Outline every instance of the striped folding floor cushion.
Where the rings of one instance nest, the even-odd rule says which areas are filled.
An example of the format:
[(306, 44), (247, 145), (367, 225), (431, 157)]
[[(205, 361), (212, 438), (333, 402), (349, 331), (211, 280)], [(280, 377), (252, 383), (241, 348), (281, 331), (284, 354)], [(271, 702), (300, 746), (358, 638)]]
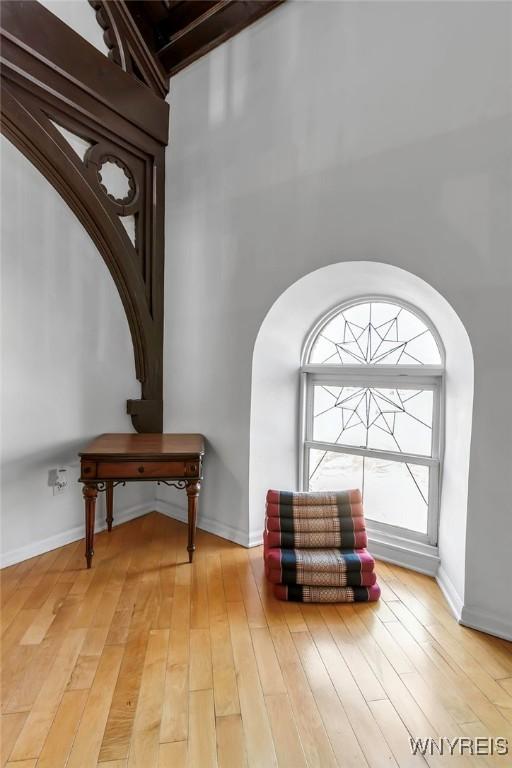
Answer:
[(267, 503), (298, 506), (307, 505), (316, 505), (320, 506), (345, 504), (362, 502), (362, 496), (359, 489), (354, 489), (338, 491), (305, 492), (283, 491), (268, 489), (266, 499)]
[(350, 518), (363, 517), (363, 506), (361, 502), (336, 505), (296, 505), (269, 503), (266, 504), (266, 511), (267, 517), (278, 518), (291, 518), (295, 519), (310, 518)]
[(329, 493), (305, 493), (270, 490), (267, 493), (267, 517), (290, 517), (294, 518), (315, 517), (354, 517), (363, 515), (362, 498), (359, 490), (352, 490)]
[(266, 517), (266, 527), (268, 531), (278, 531), (291, 533), (328, 532), (352, 532), (365, 530), (365, 521), (363, 516), (357, 517), (346, 517), (342, 518), (336, 517), (323, 517), (301, 518), (296, 519), (288, 517)]
[(268, 568), (272, 569), (292, 571), (297, 574), (296, 583), (307, 583), (307, 576), (312, 573), (325, 573), (344, 574), (349, 571), (362, 572), (373, 572), (375, 564), (374, 559), (366, 549), (352, 550), (347, 551), (333, 548), (328, 549), (291, 549), (271, 548), (265, 552), (265, 563)]
[(368, 571), (362, 572), (354, 571), (338, 572), (334, 573), (317, 571), (305, 574), (302, 572), (298, 574), (295, 569), (288, 569), (272, 568), (266, 565), (265, 570), (267, 579), (273, 584), (294, 585), (320, 586), (339, 587), (352, 586), (356, 587), (363, 586), (367, 587), (372, 586), (376, 583), (376, 576), (375, 572)]
[(298, 532), (264, 531), (264, 545), (265, 549), (274, 548), (284, 548), (288, 549), (301, 548), (330, 548), (359, 549), (367, 547), (367, 536), (366, 531), (311, 532)]
[(369, 587), (342, 587), (294, 586), (289, 585), (275, 584), (273, 587), (273, 592), (275, 597), (280, 600), (309, 603), (339, 603), (370, 602), (377, 601), (380, 596), (380, 587), (376, 584)]

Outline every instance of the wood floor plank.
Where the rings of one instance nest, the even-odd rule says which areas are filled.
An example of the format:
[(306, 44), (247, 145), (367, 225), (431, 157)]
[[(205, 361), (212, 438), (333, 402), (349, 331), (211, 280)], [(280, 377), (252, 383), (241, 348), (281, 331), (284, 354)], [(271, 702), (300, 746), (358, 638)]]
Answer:
[(8, 665), (4, 656), (3, 669), (7, 667), (5, 676), (2, 681), (2, 713), (28, 711), (33, 706), (39, 692), (45, 681), (62, 638), (54, 642), (45, 642), (38, 645), (15, 645), (8, 654)]
[(216, 718), (217, 755), (219, 768), (246, 768), (247, 764), (243, 727), (241, 716), (237, 715), (230, 715)]
[(509, 649), (504, 648), (498, 639), (460, 625), (455, 621), (447, 605), (439, 602), (440, 598), (439, 590), (432, 580), (427, 581), (429, 588), (426, 594), (424, 589), (414, 592), (415, 585), (425, 586), (425, 581), (417, 578), (420, 574), (412, 574), (406, 570), (395, 568), (395, 588), (401, 600), (423, 625), (439, 623), (464, 647), (477, 657), (483, 668), (494, 678), (504, 677), (512, 673), (512, 654)]
[[(28, 598), (24, 604), (25, 608), (41, 608), (54, 586), (58, 580), (61, 573), (65, 568), (72, 554), (71, 550), (67, 546), (55, 550), (42, 556), (38, 571), (41, 575), (34, 586)], [(43, 561), (47, 562), (43, 566)], [(24, 585), (28, 582), (24, 580)]]
[(86, 702), (88, 692), (84, 690), (74, 690), (65, 692), (62, 698), (37, 763), (39, 768), (64, 768), (66, 764)]
[[(59, 555), (62, 555), (62, 548), (44, 553), (34, 559), (34, 565), (24, 576), (19, 583), (19, 587), (21, 588), (29, 586), (36, 591), (43, 581), (46, 574), (52, 567)], [(41, 607), (39, 605), (32, 607)]]
[(95, 768), (98, 758), (113, 694), (120, 668), (124, 648), (120, 646), (108, 646), (104, 649), (93, 685), (89, 693), (83, 714), (79, 725), (66, 768)]
[(206, 572), (208, 600), (209, 620), (210, 625), (217, 620), (226, 618), (227, 614), (225, 603), (225, 596), (223, 583), (221, 561), (219, 553), (215, 554), (210, 554), (206, 556)]
[[(387, 696), (410, 733), (414, 735), (421, 734), (436, 734), (435, 728), (408, 690), (396, 669), (384, 651), (388, 646), (387, 642), (383, 642), (384, 636), (383, 632), (387, 632), (385, 625), (381, 624), (382, 632), (376, 633), (379, 643), (372, 633), (374, 627), (369, 631), (365, 633), (365, 625), (358, 616), (354, 613), (348, 626), (355, 637), (359, 639), (361, 649), (374, 670)], [(427, 762), (431, 767), (443, 765), (442, 758), (436, 755), (427, 757)], [(453, 765), (467, 765), (467, 760), (450, 757)], [(394, 658), (394, 652), (389, 655)]]
[[(155, 620), (158, 611), (157, 596), (158, 577), (151, 581), (145, 580), (146, 568), (150, 568), (154, 554), (149, 550), (133, 559), (128, 574), (137, 579), (137, 593), (126, 645), (122, 646), (124, 652), (103, 738), (99, 757), (100, 761), (127, 759), (140, 687), (150, 628)], [(152, 516), (147, 516), (143, 521), (138, 540), (138, 545), (151, 542)]]
[[(168, 742), (160, 744), (159, 749), (159, 757), (158, 768), (187, 768), (187, 751), (188, 747), (186, 741), (178, 741), (176, 742)], [(99, 764), (98, 768), (102, 768), (102, 764)]]
[(36, 615), (33, 622), (24, 635), (19, 644), (39, 644), (44, 639), (60, 608), (70, 588), (69, 583), (57, 582)]
[(188, 664), (172, 664), (166, 669), (164, 704), (162, 719), (160, 741), (179, 741), (188, 739), (188, 717), (189, 713), (188, 700)]
[(176, 542), (174, 538), (168, 538), (168, 547), (164, 548), (162, 558), (159, 567), (159, 585), (158, 589), (159, 597), (159, 603), (158, 616), (154, 627), (159, 629), (170, 628), (172, 612), (177, 553)]
[(237, 567), (239, 582), (248, 622), (250, 628), (266, 627), (267, 623), (265, 613), (262, 605), (258, 588), (255, 580), (253, 571), (251, 567), (250, 558), (247, 550), (243, 550), (239, 555), (237, 563)]
[(250, 768), (268, 768), (277, 764), (276, 756), (272, 737), (268, 715), (259, 678), (258, 669), (244, 607), (242, 602), (227, 603), (232, 647), (237, 677), (240, 705), (244, 728), (248, 761)]
[(411, 694), (427, 718), (434, 728), (435, 733), (440, 733), (449, 738), (456, 738), (460, 733), (460, 728), (447, 710), (442, 704), (439, 699), (431, 695), (431, 690), (420, 675), (416, 672), (403, 674), (400, 676)]
[(80, 654), (78, 658), (67, 687), (70, 690), (88, 690), (92, 685), (100, 659), (100, 655), (88, 655)]
[(47, 671), (46, 679), (31, 709), (28, 717), (12, 751), (11, 756), (12, 761), (39, 757), (61, 699), (79, 654), (85, 635), (85, 629), (76, 629), (70, 631), (64, 639), (52, 666)]
[(503, 679), (499, 679), (498, 682), (504, 689), (508, 694), (512, 696), (512, 677), (508, 677), (510, 678)]
[[(319, 621), (317, 612), (307, 616), (308, 627), (314, 646), (309, 643), (308, 635), (303, 635), (301, 643), (303, 658), (308, 652), (306, 671), (318, 692), (319, 700), (323, 702), (324, 716), (330, 731), (342, 733), (347, 755), (347, 760), (350, 765), (369, 765), (375, 768), (379, 765), (393, 765), (393, 759), (387, 744), (374, 719), (368, 706), (349, 669), (340, 653), (331, 633), (331, 623), (327, 624)], [(331, 684), (341, 705), (337, 705), (328, 684)], [(296, 642), (300, 642), (301, 636), (294, 635)], [(335, 623), (340, 620), (334, 618)]]
[(385, 698), (385, 693), (377, 678), (361, 651), (340, 615), (334, 606), (326, 606), (321, 608), (321, 615), (328, 625), (333, 638), (353, 677), (366, 700), (371, 701)]
[(221, 559), (222, 573), (225, 597), (226, 602), (241, 602), (243, 598), (238, 575), (238, 564), (236, 559), (231, 551), (221, 553)]
[(251, 630), (252, 642), (257, 663), (260, 681), (264, 695), (277, 694), (286, 694), (286, 688), (279, 663), (277, 659), (273, 642), (268, 628), (255, 628)]
[(338, 765), (314, 697), (294, 645), (291, 634), (287, 627), (272, 627), (272, 636), (290, 700), (294, 716), (300, 731), (302, 744), (308, 764), (320, 768), (327, 768)]
[(0, 764), (3, 768), (9, 759), (13, 747), (22, 729), (28, 714), (24, 712), (22, 713), (14, 713), (2, 715), (0, 719), (0, 733), (1, 737), (0, 744)]
[(462, 672), (458, 666), (438, 643), (433, 641), (421, 645), (424, 650), (436, 665), (450, 681), (452, 686), (457, 688), (461, 693), (475, 715), (489, 728), (489, 735), (504, 735), (512, 740), (512, 731), (508, 722), (495, 705), (491, 703), (487, 697), (474, 682), (471, 677)]
[(225, 618), (219, 618), (211, 623), (210, 628), (215, 709), (217, 717), (231, 715), (235, 715), (240, 713), (238, 690), (229, 625), (227, 614)]
[(300, 632), (307, 631), (307, 626), (305, 622), (303, 613), (298, 603), (284, 602), (282, 606), (282, 610), (284, 618), (291, 632)]
[(190, 625), (192, 629), (202, 629), (207, 630), (209, 626), (208, 597), (207, 581), (206, 576), (206, 560), (204, 555), (196, 555), (194, 566), (192, 573), (191, 597), (190, 616)]
[(436, 693), (447, 710), (457, 723), (462, 724), (476, 719), (476, 715), (467, 702), (457, 689), (452, 686), (449, 679), (433, 662), (420, 644), (409, 634), (408, 630), (397, 621), (393, 622), (386, 622), (386, 628), (404, 651), (424, 680), (428, 682), (430, 687), (435, 686)]
[(279, 768), (304, 768), (308, 765), (287, 692), (278, 694), (271, 694), (265, 697), (266, 706), (269, 713), (270, 721), (278, 762)]
[(23, 608), (26, 601), (32, 590), (32, 587), (24, 587), (16, 590), (2, 607), (1, 626), (1, 632), (3, 636), (10, 626), (12, 622)]
[(165, 675), (169, 638), (169, 630), (164, 628), (159, 630), (151, 630), (149, 638), (142, 676), (141, 686), (130, 746), (128, 768), (157, 768), (159, 757), (159, 741), (165, 680)]
[[(1, 653), (3, 673), (3, 688), (5, 684), (6, 662), (8, 659), (10, 671), (12, 671), (12, 662), (11, 652), (19, 643), (21, 638), (34, 619), (37, 613), (37, 609), (21, 609), (12, 621), (1, 638)], [(3, 689), (2, 696), (2, 701), (5, 701), (5, 692)]]
[(410, 741), (411, 734), (407, 730), (404, 724), (391, 703), (388, 699), (382, 699), (369, 702), (369, 706), (375, 719), (378, 724), (388, 743), (400, 768), (421, 768), (427, 765), (425, 760), (421, 755), (411, 754)]
[(188, 766), (201, 766), (201, 768), (218, 768), (216, 737), (213, 690), (205, 690), (191, 691), (189, 695), (189, 701), (190, 723), (188, 743)]
[(189, 690), (201, 690), (213, 688), (212, 660), (211, 655), (210, 633), (209, 629), (196, 629), (190, 628), (190, 661), (189, 684)]
[(375, 641), (377, 646), (380, 648), (395, 670), (400, 674), (414, 671), (414, 666), (386, 628), (386, 624), (379, 621), (379, 619), (370, 612), (363, 610), (356, 611), (349, 605), (343, 607), (344, 611), (338, 610), (339, 614), (357, 642), (369, 634)]
[(165, 679), (164, 701), (162, 717), (160, 738), (160, 742), (186, 741), (188, 737), (188, 717), (189, 713), (188, 698), (190, 599), (191, 569), (188, 565), (179, 565), (176, 570), (173, 602), (169, 640), (169, 648)]
[(478, 659), (470, 653), (452, 638), (452, 636), (444, 630), (442, 626), (437, 624), (432, 624), (427, 628), (436, 641), (440, 644), (460, 668), (470, 675), (472, 679), (484, 694), (488, 697), (490, 701), (504, 710), (512, 717), (512, 698), (489, 674), (480, 664)]
[(258, 590), (266, 621), (269, 627), (286, 625), (286, 621), (283, 611), (283, 603), (274, 599), (272, 587), (265, 578), (264, 571), (264, 567), (261, 556), (261, 554), (258, 558), (256, 550), (249, 550), (250, 564)]
[(12, 684), (9, 694), (5, 698), (3, 705), (3, 712), (22, 712), (32, 708), (41, 689), (48, 679), (48, 671), (52, 666), (62, 642), (62, 637), (54, 641), (40, 643), (39, 645), (18, 645), (11, 655), (13, 666), (11, 673), (14, 673), (14, 691)]

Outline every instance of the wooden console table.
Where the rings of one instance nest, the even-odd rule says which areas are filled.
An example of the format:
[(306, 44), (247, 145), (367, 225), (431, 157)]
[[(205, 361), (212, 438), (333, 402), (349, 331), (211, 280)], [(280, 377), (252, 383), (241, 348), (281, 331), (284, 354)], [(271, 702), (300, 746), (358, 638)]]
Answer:
[(131, 433), (127, 434), (104, 434), (98, 437), (79, 454), (81, 461), (81, 473), (79, 481), (83, 483), (83, 493), (85, 504), (86, 556), (87, 568), (91, 567), (93, 553), (96, 500), (99, 491), (106, 491), (106, 519), (108, 531), (112, 530), (113, 514), (113, 492), (116, 485), (137, 481), (155, 481), (186, 490), (188, 501), (188, 562), (192, 562), (194, 550), (198, 499), (201, 485), (204, 452), (204, 437), (199, 434), (153, 434)]

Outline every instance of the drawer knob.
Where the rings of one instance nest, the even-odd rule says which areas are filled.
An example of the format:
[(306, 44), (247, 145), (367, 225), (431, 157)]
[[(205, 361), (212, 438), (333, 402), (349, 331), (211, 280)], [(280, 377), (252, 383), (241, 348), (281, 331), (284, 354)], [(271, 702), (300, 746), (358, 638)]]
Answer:
[(140, 466), (138, 469), (138, 472), (142, 474), (143, 472), (144, 474), (144, 466)]

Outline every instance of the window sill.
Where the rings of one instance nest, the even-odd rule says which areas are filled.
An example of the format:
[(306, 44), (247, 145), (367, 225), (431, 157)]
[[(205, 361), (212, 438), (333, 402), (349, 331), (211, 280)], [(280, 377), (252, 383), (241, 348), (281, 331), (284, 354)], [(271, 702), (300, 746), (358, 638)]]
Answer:
[(376, 558), (393, 564), (411, 569), (430, 576), (436, 576), (440, 562), (438, 547), (373, 529), (367, 524), (368, 542), (368, 549)]

